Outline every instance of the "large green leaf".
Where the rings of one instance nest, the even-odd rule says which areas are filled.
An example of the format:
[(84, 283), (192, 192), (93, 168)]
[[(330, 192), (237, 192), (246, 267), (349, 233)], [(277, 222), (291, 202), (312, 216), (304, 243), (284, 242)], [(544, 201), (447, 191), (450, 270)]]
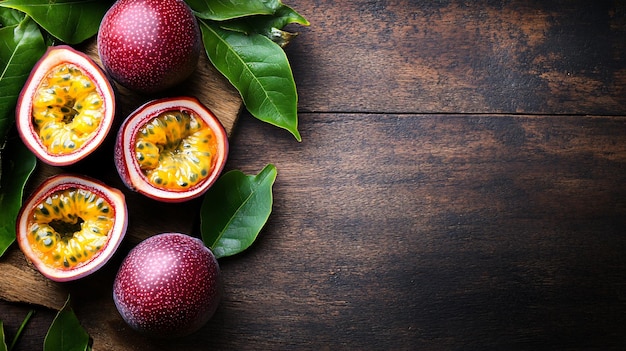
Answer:
[(22, 200), (24, 187), (28, 179), (36, 165), (36, 157), (23, 144), (20, 138), (14, 137), (9, 141), (4, 149), (0, 151), (0, 158), (2, 162), (2, 176), (0, 179), (0, 258), (9, 246), (15, 241), (16, 235), (16, 218), (22, 204)]
[(255, 33), (246, 34), (241, 32), (225, 30), (213, 23), (206, 21), (201, 21), (202, 36), (207, 55), (212, 63), (231, 83), (239, 92), (248, 111), (257, 118), (263, 121), (290, 131), (298, 141), (302, 140), (297, 128), (298, 121), (297, 112), (298, 97), (295, 83), (289, 62), (283, 49), (266, 36)]
[(55, 317), (45, 337), (43, 351), (81, 351), (90, 350), (90, 338), (85, 329), (81, 326), (79, 321), (72, 309), (70, 305), (71, 300), (69, 296), (65, 304)]
[(185, 0), (199, 18), (220, 21), (253, 15), (257, 15), (261, 14), (268, 15), (273, 14), (281, 5), (280, 0), (223, 0), (219, 1), (201, 0)]
[(0, 144), (4, 142), (6, 134), (15, 121), (15, 107), (18, 96), (34, 65), (40, 57), (44, 54), (47, 47), (38, 26), (28, 17), (24, 17), (19, 24), (6, 27), (0, 28), (0, 138)]
[(0, 7), (0, 28), (16, 25), (20, 23), (24, 19), (25, 15), (23, 12), (19, 11), (13, 9)]
[(256, 239), (259, 233), (267, 221), (272, 210), (273, 200), (272, 188), (277, 175), (276, 166), (269, 164), (257, 175), (245, 175), (242, 171), (235, 170), (225, 173), (206, 193), (201, 206), (201, 234), (205, 245), (211, 249), (217, 258), (234, 255), (248, 248)]
[(8, 0), (0, 2), (0, 6), (16, 9), (28, 14), (42, 27), (49, 33), (63, 42), (70, 44), (75, 44), (80, 43), (96, 34), (103, 16), (111, 5), (111, 1), (99, 0), (58, 0), (54, 1), (46, 0)]

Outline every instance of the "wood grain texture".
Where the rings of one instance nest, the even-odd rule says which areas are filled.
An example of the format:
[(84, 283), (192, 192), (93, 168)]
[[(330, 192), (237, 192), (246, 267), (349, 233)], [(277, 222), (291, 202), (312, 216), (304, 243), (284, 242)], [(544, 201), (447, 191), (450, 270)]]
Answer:
[(569, 114), (610, 114), (626, 110), (626, 57), (626, 29), (624, 4), (618, 1), (591, 2), (582, 0), (570, 1), (450, 1), (422, 2), (410, 0), (388, 1), (299, 1), (294, 5), (308, 15), (312, 24), (310, 28), (302, 31), (307, 39), (297, 41), (290, 53), (295, 61), (305, 63), (293, 66), (301, 94), (307, 97), (299, 104), (303, 110), (314, 112), (488, 113)]
[[(151, 340), (131, 332), (115, 311), (110, 296), (114, 268), (136, 237), (149, 234), (151, 229), (135, 222), (132, 237), (108, 268), (71, 287), (78, 316), (93, 337), (95, 350), (464, 350), (622, 350), (626, 344), (626, 236), (626, 9), (621, 2), (549, 1), (346, 1), (318, 0), (286, 2), (311, 21), (311, 28), (293, 27), (301, 33), (287, 49), (299, 90), (301, 143), (296, 142), (287, 132), (263, 123), (243, 111), (231, 136), (231, 150), (226, 168), (253, 173), (274, 162), (279, 172), (274, 189), (274, 211), (256, 243), (242, 255), (220, 260), (224, 282), (224, 298), (215, 316), (199, 333), (177, 341)], [(197, 202), (188, 206), (160, 205), (131, 195), (131, 211), (153, 222), (154, 228), (197, 230)], [(17, 350), (41, 349), (42, 337), (54, 311), (39, 308), (28, 336), (19, 343)], [(0, 314), (11, 335), (30, 306), (0, 301)], [(175, 221), (152, 213), (171, 213)]]

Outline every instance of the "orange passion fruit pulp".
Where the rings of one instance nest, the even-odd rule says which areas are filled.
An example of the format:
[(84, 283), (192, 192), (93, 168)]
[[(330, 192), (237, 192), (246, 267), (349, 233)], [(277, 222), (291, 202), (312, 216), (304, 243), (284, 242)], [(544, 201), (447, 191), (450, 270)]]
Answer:
[(216, 181), (226, 162), (228, 151), (228, 142), (227, 135), (221, 123), (209, 109), (193, 97), (177, 97), (154, 100), (143, 105), (133, 112), (123, 123), (118, 133), (115, 145), (115, 161), (118, 172), (123, 181), (129, 188), (155, 200), (166, 202), (178, 202), (187, 201), (202, 195)]
[(61, 174), (51, 177), (42, 183), (24, 203), (17, 218), (17, 243), (28, 260), (46, 277), (55, 281), (69, 281), (84, 277), (98, 270), (112, 257), (125, 235), (127, 227), (128, 214), (124, 196), (120, 191), (94, 179), (79, 175)]
[(51, 46), (34, 67), (21, 92), (17, 103), (16, 116), (18, 132), (27, 147), (42, 161), (53, 166), (62, 166), (76, 163), (96, 150), (105, 139), (111, 128), (115, 115), (115, 96), (112, 86), (101, 68), (89, 57), (85, 54), (65, 45)]

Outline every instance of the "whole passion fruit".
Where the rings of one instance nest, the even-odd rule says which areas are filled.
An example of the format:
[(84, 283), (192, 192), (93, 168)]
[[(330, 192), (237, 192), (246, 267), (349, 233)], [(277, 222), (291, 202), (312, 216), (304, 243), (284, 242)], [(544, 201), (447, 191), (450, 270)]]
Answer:
[(83, 176), (67, 174), (61, 174), (49, 178), (40, 185), (24, 203), (17, 217), (17, 241), (20, 248), (25, 255), (43, 275), (54, 281), (70, 281), (89, 275), (105, 265), (115, 252), (126, 233), (128, 215), (124, 195), (118, 190), (96, 180)]
[(108, 11), (101, 22), (97, 38), (98, 52), (104, 67), (116, 81), (127, 88), (138, 92), (151, 93), (161, 91), (180, 83), (191, 75), (197, 66), (202, 47), (200, 31), (197, 21), (191, 9), (183, 0), (118, 0)]
[(179, 337), (188, 335), (198, 330), (212, 317), (218, 306), (221, 294), (221, 282), (219, 265), (214, 255), (199, 239), (181, 233), (163, 233), (148, 238), (132, 249), (122, 263), (114, 281), (113, 296), (115, 304), (121, 316), (133, 329), (152, 336), (169, 337)]
[(228, 151), (228, 142), (227, 135), (222, 125), (212, 112), (195, 98), (189, 97), (179, 97), (154, 100), (143, 105), (136, 110), (122, 123), (115, 144), (115, 161), (117, 170), (124, 183), (131, 189), (153, 199), (165, 202), (180, 202), (189, 200), (200, 196), (216, 181), (226, 162)]
[(99, 66), (85, 54), (65, 45), (50, 47), (34, 67), (22, 90), (17, 103), (16, 116), (18, 132), (24, 142), (41, 161), (56, 166), (70, 165), (77, 162), (95, 151), (106, 138), (114, 121), (115, 113), (115, 96), (112, 86)]

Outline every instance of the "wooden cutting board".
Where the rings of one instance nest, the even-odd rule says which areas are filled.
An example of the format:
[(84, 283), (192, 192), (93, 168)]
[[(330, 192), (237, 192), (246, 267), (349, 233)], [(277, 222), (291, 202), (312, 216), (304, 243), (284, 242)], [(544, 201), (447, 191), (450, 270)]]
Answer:
[[(131, 192), (124, 187), (113, 165), (112, 140), (100, 147), (96, 154), (78, 165), (65, 168), (52, 167), (39, 163), (25, 190), (25, 197), (44, 179), (51, 175), (66, 172), (82, 173), (98, 179), (125, 192), (129, 214), (129, 227), (124, 242), (113, 259), (100, 271), (89, 277), (70, 283), (56, 283), (45, 278), (27, 261), (17, 245), (13, 244), (0, 260), (0, 298), (12, 302), (21, 302), (43, 306), (54, 309), (60, 309), (71, 292), (73, 305), (78, 306), (91, 325), (99, 327), (89, 331), (95, 339), (100, 338), (100, 349), (129, 349), (122, 345), (109, 342), (109, 329), (101, 327), (103, 320), (114, 319), (116, 324), (121, 321), (112, 303), (111, 288), (113, 277), (126, 252), (140, 241), (154, 234), (166, 231), (174, 231), (192, 234), (196, 226), (201, 199), (181, 204), (163, 204)], [(118, 114), (116, 118), (119, 123), (137, 107), (150, 100), (164, 96), (195, 96), (211, 110), (223, 124), (230, 137), (243, 105), (239, 94), (232, 86), (210, 63), (206, 55), (202, 54), (197, 70), (190, 79), (171, 91), (159, 95), (141, 96), (120, 87), (117, 94)], [(79, 48), (89, 54), (100, 65), (94, 40)]]

